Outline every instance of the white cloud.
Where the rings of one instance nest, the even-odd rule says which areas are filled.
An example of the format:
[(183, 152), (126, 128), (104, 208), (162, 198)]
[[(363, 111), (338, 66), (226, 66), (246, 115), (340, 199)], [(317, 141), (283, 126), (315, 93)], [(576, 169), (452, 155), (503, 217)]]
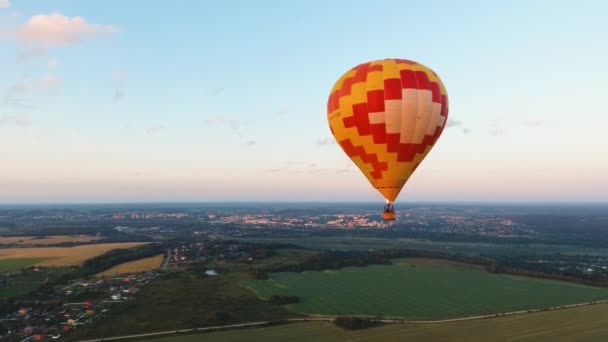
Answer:
[(2, 35), (16, 40), (21, 43), (48, 48), (54, 46), (74, 44), (78, 43), (85, 39), (114, 33), (118, 31), (116, 27), (105, 25), (92, 24), (87, 22), (84, 18), (78, 16), (70, 18), (58, 13), (51, 14), (40, 14), (30, 17), (26, 23), (16, 28), (4, 31)]
[(41, 77), (37, 79), (23, 79), (17, 82), (8, 88), (6, 90), (5, 96), (11, 96), (25, 93), (35, 91), (47, 91), (51, 90), (59, 85), (60, 81), (57, 77), (49, 74), (46, 74)]
[(224, 92), (225, 89), (222, 87), (217, 87), (219, 88), (211, 89), (209, 93), (213, 95), (218, 95)]
[(26, 117), (25, 116), (9, 115), (3, 115), (5, 116), (0, 116), (0, 125), (14, 125), (22, 127), (30, 127), (32, 124), (30, 120)]
[(146, 133), (148, 134), (152, 134), (154, 133), (165, 129), (165, 127), (161, 125), (154, 125), (156, 126), (151, 126), (146, 129)]
[(326, 139), (321, 139), (317, 140), (316, 145), (321, 146), (323, 146), (332, 145), (336, 143), (335, 139), (331, 138), (324, 138)]
[(205, 125), (209, 126), (220, 125), (225, 125), (236, 131), (239, 130), (239, 122), (235, 119), (230, 119), (226, 117), (222, 116), (215, 116), (217, 117), (210, 118), (206, 120), (205, 121)]
[(59, 80), (56, 76), (46, 74), (46, 75), (41, 76), (43, 77), (38, 81), (37, 86), (42, 90), (46, 91), (51, 89), (54, 88), (59, 85)]
[(246, 142), (245, 141), (244, 146), (252, 146), (256, 145), (256, 141), (252, 140), (250, 140)]
[(16, 59), (19, 63), (31, 58), (35, 58), (40, 57), (46, 54), (48, 49), (47, 47), (39, 46), (37, 46), (20, 53), (17, 55)]
[(112, 73), (112, 79), (117, 80), (122, 80), (126, 78), (126, 73), (123, 71), (117, 70)]
[(449, 118), (447, 124), (446, 123), (446, 128), (449, 128), (458, 126), (462, 125), (462, 121), (451, 119), (453, 118)]
[(9, 8), (11, 5), (10, 0), (0, 0), (0, 9), (3, 8)]
[(284, 109), (282, 109), (275, 113), (276, 116), (281, 117), (287, 116), (289, 112), (288, 111), (285, 107)]
[(116, 89), (114, 93), (114, 100), (118, 101), (119, 100), (123, 99), (125, 97), (125, 93), (120, 89)]
[(47, 62), (47, 67), (51, 68), (55, 68), (57, 65), (57, 61), (53, 59), (52, 59)]
[(539, 120), (529, 120), (525, 122), (524, 121), (524, 125), (531, 127), (538, 127), (542, 125), (542, 122)]
[(494, 127), (496, 128), (492, 128), (489, 132), (492, 136), (500, 136), (504, 134), (504, 129), (501, 127)]

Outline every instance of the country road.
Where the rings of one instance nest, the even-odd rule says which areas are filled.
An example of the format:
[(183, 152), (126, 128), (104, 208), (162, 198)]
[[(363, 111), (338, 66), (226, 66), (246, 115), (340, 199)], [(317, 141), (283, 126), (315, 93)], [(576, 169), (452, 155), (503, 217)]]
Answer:
[(161, 269), (167, 269), (169, 262), (172, 256), (171, 252), (171, 248), (167, 248), (166, 251), (166, 256), (161, 267)]
[[(400, 323), (423, 324), (439, 324), (444, 323), (475, 320), (501, 317), (557, 310), (571, 309), (571, 308), (608, 303), (608, 300), (603, 300), (599, 301), (589, 302), (559, 306), (542, 309), (535, 309), (515, 311), (503, 313), (462, 317), (457, 318), (438, 320), (409, 320), (396, 318), (378, 319), (372, 319), (379, 322), (386, 323)], [(258, 322), (253, 322), (228, 325), (175, 330), (149, 333), (109, 337), (97, 339), (83, 340), (78, 342), (96, 342), (139, 338), (160, 336), (184, 333), (209, 331), (268, 325), (278, 321), (260, 321)], [(317, 317), (295, 318), (280, 320), (279, 321), (291, 323), (296, 322), (324, 321), (330, 322), (339, 316), (319, 316)]]

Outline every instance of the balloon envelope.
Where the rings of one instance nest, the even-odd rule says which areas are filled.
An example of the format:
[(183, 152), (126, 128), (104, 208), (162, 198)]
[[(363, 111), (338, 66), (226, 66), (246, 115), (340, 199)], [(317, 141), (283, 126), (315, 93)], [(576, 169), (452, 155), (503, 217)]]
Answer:
[(401, 190), (414, 171), (430, 151), (442, 133), (447, 121), (448, 111), (448, 98), (446, 89), (438, 75), (427, 67), (419, 63), (402, 59), (382, 59), (361, 64), (349, 70), (340, 77), (335, 84), (328, 99), (327, 117), (331, 131), (337, 142), (375, 188), (390, 202), (394, 202)]

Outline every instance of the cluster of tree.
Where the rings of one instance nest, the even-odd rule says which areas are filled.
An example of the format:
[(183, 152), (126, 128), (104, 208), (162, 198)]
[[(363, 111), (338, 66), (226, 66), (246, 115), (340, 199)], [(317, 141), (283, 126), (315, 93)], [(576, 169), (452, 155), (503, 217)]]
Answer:
[(300, 302), (300, 298), (296, 296), (273, 295), (272, 295), (268, 300), (268, 303), (274, 305), (282, 305), (295, 304)]
[(381, 322), (373, 320), (367, 318), (348, 316), (341, 316), (333, 319), (333, 324), (344, 329), (350, 330), (354, 330), (365, 329), (378, 326), (382, 324)]
[(320, 252), (307, 258), (303, 261), (295, 264), (273, 265), (260, 270), (254, 270), (253, 276), (257, 279), (265, 279), (265, 272), (299, 272), (311, 270), (339, 269), (340, 268), (354, 266), (362, 266), (375, 264), (386, 265), (391, 264), (391, 259), (404, 258), (427, 258), (442, 259), (456, 261), (488, 267), (494, 261), (490, 258), (458, 254), (450, 254), (439, 251), (408, 249), (388, 249), (384, 250), (356, 251), (342, 251), (328, 250)]
[(326, 250), (308, 257), (302, 262), (295, 264), (273, 265), (263, 269), (267, 272), (300, 272), (310, 270), (338, 269), (351, 266), (363, 266), (373, 264), (391, 264), (390, 259), (374, 252), (366, 251), (333, 251)]
[(259, 280), (265, 280), (269, 278), (268, 274), (264, 271), (260, 269), (256, 268), (254, 268), (250, 272), (254, 279)]
[(597, 256), (583, 256), (571, 255), (554, 254), (550, 255), (536, 256), (514, 255), (504, 255), (492, 256), (496, 260), (488, 267), (488, 271), (494, 273), (503, 273), (527, 276), (541, 278), (568, 281), (598, 286), (608, 286), (608, 272), (602, 268), (596, 267), (592, 272), (584, 271), (588, 268), (582, 265), (599, 263)]
[(106, 270), (119, 264), (154, 256), (164, 252), (163, 248), (158, 244), (149, 244), (127, 249), (115, 249), (96, 257), (90, 259), (84, 262), (82, 268), (94, 274)]

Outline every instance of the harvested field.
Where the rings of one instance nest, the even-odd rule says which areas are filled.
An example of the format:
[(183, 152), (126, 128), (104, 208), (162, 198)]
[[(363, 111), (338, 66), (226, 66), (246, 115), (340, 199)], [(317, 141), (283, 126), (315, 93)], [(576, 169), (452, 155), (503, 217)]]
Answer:
[(164, 259), (164, 254), (160, 254), (153, 257), (145, 258), (120, 264), (96, 275), (99, 276), (113, 276), (121, 274), (130, 273), (149, 271), (157, 269), (161, 266)]
[(118, 243), (98, 244), (86, 245), (71, 247), (50, 247), (28, 248), (6, 248), (0, 249), (0, 260), (10, 259), (43, 258), (48, 259), (35, 264), (41, 266), (79, 266), (87, 260), (94, 257), (115, 249), (123, 248), (122, 249), (134, 247), (150, 243), (148, 242), (134, 242), (130, 243)]

